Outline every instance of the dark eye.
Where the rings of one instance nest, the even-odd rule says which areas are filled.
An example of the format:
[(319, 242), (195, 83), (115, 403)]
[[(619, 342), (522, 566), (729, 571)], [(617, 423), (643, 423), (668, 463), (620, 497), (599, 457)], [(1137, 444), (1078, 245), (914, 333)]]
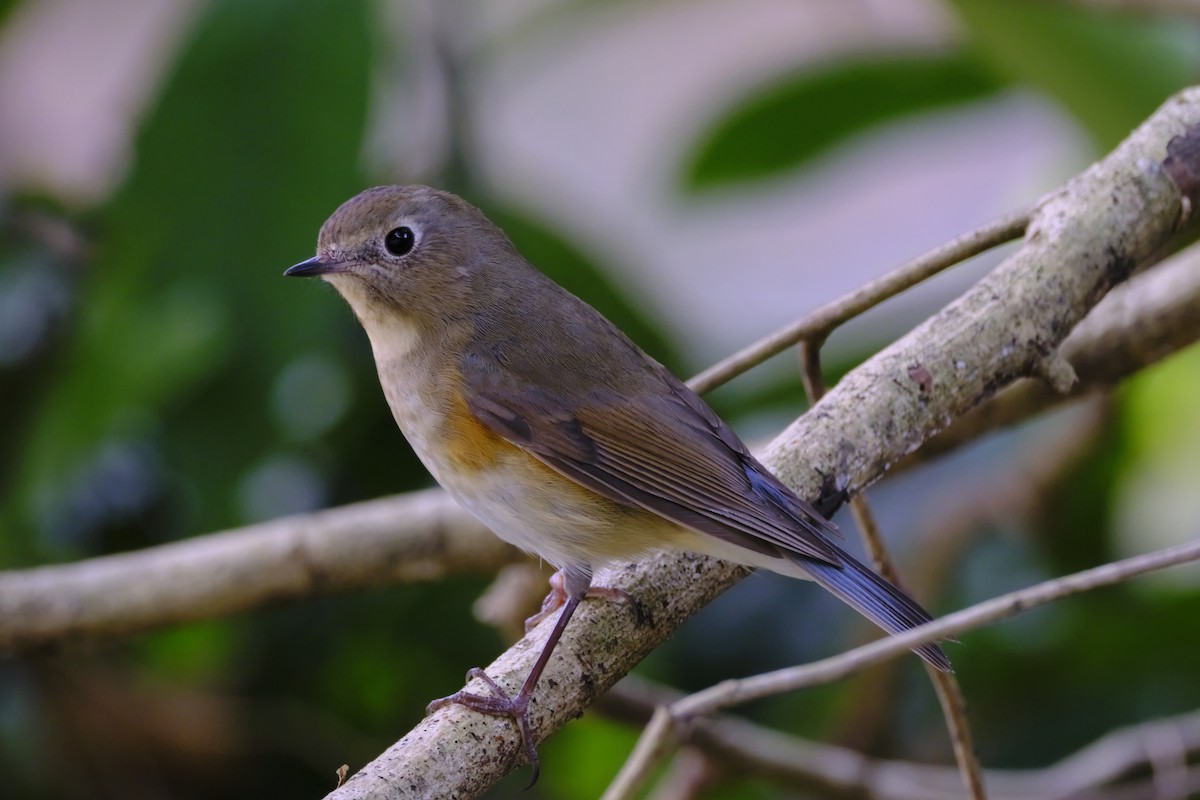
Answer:
[(415, 235), (411, 228), (403, 226), (389, 231), (384, 238), (384, 246), (390, 253), (396, 256), (401, 256), (405, 255), (411, 251), (415, 243)]

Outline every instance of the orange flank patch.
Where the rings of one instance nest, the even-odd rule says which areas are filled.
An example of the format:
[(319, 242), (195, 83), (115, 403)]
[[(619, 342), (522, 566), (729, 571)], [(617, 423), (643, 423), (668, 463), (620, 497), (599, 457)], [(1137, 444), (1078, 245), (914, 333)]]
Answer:
[(445, 440), (444, 456), (455, 469), (468, 472), (476, 472), (494, 467), (501, 459), (520, 449), (484, 425), (470, 412), (462, 395), (456, 391), (444, 420)]
[(557, 491), (581, 501), (596, 502), (601, 500), (595, 493), (564, 476), (523, 448), (509, 441), (482, 423), (470, 412), (462, 395), (455, 392), (450, 409), (444, 419), (445, 444), (444, 455), (448, 463), (460, 473), (474, 473), (494, 468), (505, 461), (510, 470), (518, 468), (526, 481), (544, 486), (558, 486)]
[(439, 449), (439, 472), (469, 509), (478, 514), (505, 539), (530, 552), (536, 552), (556, 564), (583, 562), (595, 563), (628, 560), (683, 536), (683, 528), (637, 506), (613, 500), (568, 478), (532, 454), (484, 425), (469, 411), (461, 394), (454, 392), (439, 427), (442, 445)]

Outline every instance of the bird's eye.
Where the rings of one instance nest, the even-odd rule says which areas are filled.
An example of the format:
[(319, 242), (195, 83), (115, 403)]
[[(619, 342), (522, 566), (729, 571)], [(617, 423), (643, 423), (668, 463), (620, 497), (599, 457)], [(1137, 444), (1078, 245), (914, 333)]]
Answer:
[(410, 252), (415, 244), (416, 238), (412, 229), (406, 226), (402, 226), (391, 230), (384, 236), (384, 246), (390, 253), (396, 256), (403, 256)]

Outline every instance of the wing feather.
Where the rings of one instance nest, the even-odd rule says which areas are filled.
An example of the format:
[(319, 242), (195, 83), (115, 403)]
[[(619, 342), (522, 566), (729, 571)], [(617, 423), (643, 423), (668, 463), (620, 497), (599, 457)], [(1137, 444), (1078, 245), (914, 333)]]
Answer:
[[(752, 456), (736, 436), (710, 411), (704, 414), (674, 392), (623, 396), (601, 390), (573, 408), (541, 387), (521, 386), (511, 375), (499, 380), (494, 372), (483, 377), (467, 372), (469, 409), (482, 422), (556, 470), (615, 500), (637, 505), (679, 523), (761, 553), (783, 556), (784, 552), (837, 565), (839, 558), (820, 533), (837, 529), (781, 485)], [(770, 493), (762, 489), (772, 481), (779, 486)], [(789, 502), (783, 505), (775, 495), (785, 496)]]

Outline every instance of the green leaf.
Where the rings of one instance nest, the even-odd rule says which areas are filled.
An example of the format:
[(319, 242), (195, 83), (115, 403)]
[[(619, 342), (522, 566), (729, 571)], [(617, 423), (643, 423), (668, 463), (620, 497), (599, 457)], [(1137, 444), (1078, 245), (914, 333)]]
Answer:
[(1013, 78), (1040, 89), (1058, 100), (1089, 131), (1099, 151), (1106, 151), (1121, 140), (1171, 94), (1195, 81), (1200, 62), (1200, 22), (1191, 17), (1170, 18), (1093, 12), (1064, 3), (1048, 3), (1041, 0), (953, 0), (980, 58)]
[(16, 0), (0, 0), (0, 27), (9, 20), (8, 19), (12, 12), (17, 6)]
[(853, 136), (900, 117), (986, 97), (1001, 89), (1003, 83), (977, 60), (964, 52), (944, 55), (912, 55), (844, 63), (816, 71), (806, 69), (779, 80), (738, 105), (700, 139), (684, 168), (683, 182), (688, 190), (696, 192), (767, 177), (801, 166)]

